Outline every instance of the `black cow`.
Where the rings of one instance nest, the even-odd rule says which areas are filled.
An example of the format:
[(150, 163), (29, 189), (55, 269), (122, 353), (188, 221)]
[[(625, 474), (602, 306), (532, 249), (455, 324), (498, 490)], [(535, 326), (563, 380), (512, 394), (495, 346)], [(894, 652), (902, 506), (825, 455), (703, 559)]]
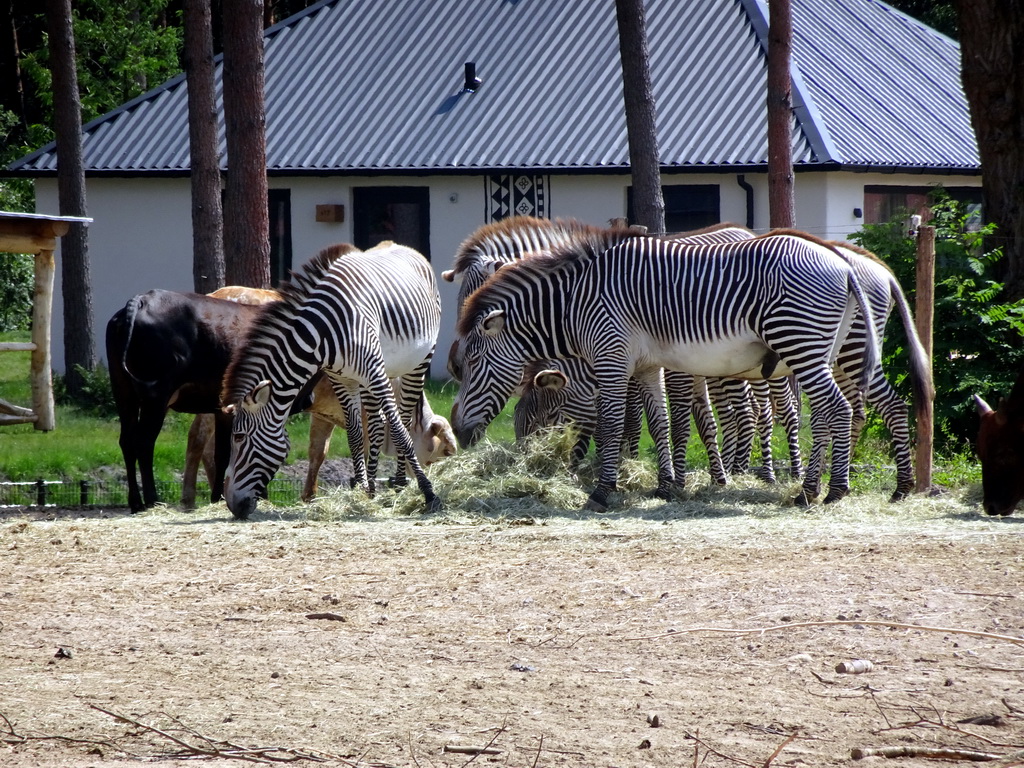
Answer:
[[(153, 471), (154, 446), (169, 407), (183, 413), (216, 413), (216, 477), (211, 480), (212, 502), (222, 497), (224, 473), (229, 460), (231, 416), (220, 412), (221, 380), (235, 350), (262, 308), (192, 293), (153, 290), (134, 297), (107, 322), (106, 347), (112, 387), (121, 425), (120, 444), (128, 474), (129, 504), (133, 513), (153, 505), (157, 500)], [(136, 463), (142, 479), (141, 495), (136, 475)]]
[(1001, 400), (995, 410), (976, 394), (975, 399), (980, 419), (977, 448), (982, 467), (983, 509), (987, 514), (1005, 516), (1012, 514), (1017, 505), (1024, 497), (1024, 370), (1022, 370), (1008, 397)]

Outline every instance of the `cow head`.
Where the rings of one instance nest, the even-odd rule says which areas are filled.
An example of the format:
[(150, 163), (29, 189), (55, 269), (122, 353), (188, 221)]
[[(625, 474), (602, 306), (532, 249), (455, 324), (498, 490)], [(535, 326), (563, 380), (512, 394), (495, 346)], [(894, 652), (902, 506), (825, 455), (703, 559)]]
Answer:
[(976, 394), (975, 400), (980, 418), (977, 448), (982, 467), (983, 507), (987, 515), (1011, 515), (1018, 502), (1024, 499), (1024, 414), (1021, 407), (1024, 403), (1014, 397), (1017, 392), (1016, 387), (1009, 399), (1003, 399), (995, 410)]

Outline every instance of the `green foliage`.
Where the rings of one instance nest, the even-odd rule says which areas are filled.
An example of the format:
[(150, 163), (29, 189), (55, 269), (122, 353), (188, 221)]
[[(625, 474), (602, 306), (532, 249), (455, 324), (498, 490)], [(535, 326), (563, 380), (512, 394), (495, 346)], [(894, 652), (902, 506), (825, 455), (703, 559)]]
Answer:
[(58, 374), (54, 376), (54, 394), (56, 403), (75, 407), (83, 413), (101, 418), (116, 418), (117, 413), (108, 370), (103, 366), (98, 366), (91, 371), (77, 364), (74, 368), (82, 380), (81, 391), (73, 396), (68, 389), (65, 377)]
[[(81, 0), (74, 4), (74, 31), (83, 122), (89, 122), (180, 72), (181, 28), (167, 24), (167, 0), (138, 0), (132, 3), (119, 3), (108, 0)], [(35, 85), (35, 91), (48, 115), (52, 115), (53, 102), (52, 83), (48, 49), (45, 44), (40, 49), (26, 54), (22, 61), (22, 69)]]
[[(936, 393), (935, 407), (936, 451), (944, 455), (960, 454), (975, 437), (977, 425), (972, 396), (975, 392), (986, 396), (993, 391), (1007, 393), (1024, 362), (1024, 301), (1008, 303), (1001, 298), (1002, 284), (996, 280), (995, 268), (1002, 255), (999, 250), (985, 251), (983, 238), (992, 232), (992, 225), (975, 228), (975, 218), (963, 204), (949, 198), (940, 190), (935, 194), (932, 223), (936, 228), (936, 256), (933, 348), (933, 371)], [(884, 259), (896, 274), (913, 307), (916, 273), (916, 243), (904, 233), (902, 216), (887, 224), (867, 225), (851, 239)], [(905, 339), (900, 324), (892, 320), (889, 325), (883, 364), (892, 382), (904, 396), (910, 396), (906, 379), (908, 364)]]

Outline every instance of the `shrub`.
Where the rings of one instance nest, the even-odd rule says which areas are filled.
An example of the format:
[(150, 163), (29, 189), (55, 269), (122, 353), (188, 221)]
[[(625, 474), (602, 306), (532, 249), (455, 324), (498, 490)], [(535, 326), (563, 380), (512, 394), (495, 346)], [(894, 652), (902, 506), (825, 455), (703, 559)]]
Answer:
[[(949, 457), (967, 450), (976, 436), (977, 425), (972, 394), (1008, 393), (1024, 361), (1024, 301), (1007, 302), (1001, 297), (1002, 285), (996, 278), (996, 266), (1002, 257), (1001, 250), (985, 251), (983, 241), (994, 229), (992, 225), (973, 228), (974, 219), (966, 207), (939, 190), (934, 194), (931, 224), (936, 227), (936, 252), (933, 351), (933, 374), (936, 388), (935, 411), (936, 452)], [(867, 225), (851, 239), (884, 259), (895, 272), (913, 307), (916, 278), (916, 242), (904, 232), (904, 215), (886, 224)], [(900, 323), (890, 322), (882, 361), (892, 384), (909, 399), (908, 366), (905, 337)], [(879, 420), (872, 421), (872, 429), (881, 429)]]

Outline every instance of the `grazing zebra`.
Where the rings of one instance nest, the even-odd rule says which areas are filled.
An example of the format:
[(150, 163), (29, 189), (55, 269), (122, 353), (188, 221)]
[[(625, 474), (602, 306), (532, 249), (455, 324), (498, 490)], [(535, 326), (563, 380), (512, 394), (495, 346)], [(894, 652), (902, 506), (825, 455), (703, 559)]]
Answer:
[[(521, 381), (526, 361), (580, 356), (592, 366), (599, 390), (598, 450), (601, 464), (598, 484), (587, 507), (603, 511), (616, 484), (619, 435), (622, 429), (628, 378), (636, 376), (649, 412), (649, 428), (658, 448), (659, 496), (670, 496), (675, 479), (669, 449), (661, 369), (682, 370), (698, 375), (762, 378), (794, 374), (811, 404), (814, 445), (799, 501), (808, 505), (818, 494), (826, 449), (833, 445), (828, 503), (848, 493), (851, 408), (832, 376), (831, 367), (858, 311), (866, 317), (870, 312), (852, 267), (831, 248), (793, 235), (775, 235), (734, 243), (692, 246), (651, 238), (634, 238), (608, 249), (600, 238), (584, 239), (568, 247), (529, 257), (496, 272), (467, 302), (458, 326), (463, 379), (452, 410), (452, 426), (461, 445), (475, 443)], [(878, 364), (873, 324), (867, 323), (865, 371)]]
[[(621, 227), (605, 228), (592, 226), (572, 219), (544, 219), (526, 216), (514, 216), (479, 228), (460, 245), (452, 268), (441, 274), (444, 280), (459, 284), (457, 307), (460, 314), (467, 298), (500, 268), (531, 254), (545, 252), (589, 238), (608, 247), (628, 239), (641, 236), (637, 230)], [(689, 441), (692, 379), (683, 372), (666, 372), (666, 387), (675, 416), (672, 420), (675, 472), (681, 476), (686, 467), (686, 448)], [(665, 236), (665, 239), (693, 244), (730, 242), (754, 238), (754, 233), (739, 225), (724, 223), (698, 230)], [(641, 392), (631, 380), (626, 398), (627, 408), (621, 448), (626, 456), (636, 456), (641, 436), (643, 407)], [(715, 434), (714, 418), (709, 406), (699, 401), (693, 405), (700, 435), (708, 451), (712, 477), (720, 484), (726, 484), (726, 474), (722, 467)], [(575, 410), (575, 420), (581, 422), (581, 445), (576, 448), (585, 452), (584, 435), (588, 441), (592, 430), (587, 430), (582, 414), (589, 406), (584, 398)], [(448, 369), (454, 379), (461, 380), (457, 338), (449, 353)], [(566, 394), (537, 393), (542, 397), (574, 403), (582, 396), (571, 389)], [(570, 380), (584, 385), (582, 376), (574, 375)], [(573, 373), (583, 373), (586, 366), (578, 366)], [(524, 380), (523, 387), (530, 387), (530, 382)]]
[[(226, 411), (234, 413), (231, 458), (225, 481), (225, 499), (235, 517), (244, 519), (256, 508), (256, 499), (285, 459), (289, 446), (285, 425), (289, 406), (300, 390), (320, 369), (327, 376), (340, 400), (347, 404), (348, 442), (359, 482), (372, 494), (379, 449), (384, 441), (384, 421), (369, 419), (370, 451), (368, 463), (362, 460), (363, 441), (360, 399), (370, 413), (382, 412), (399, 455), (408, 460), (431, 511), (441, 506), (416, 456), (406, 423), (422, 392), (439, 329), (440, 299), (431, 265), (416, 251), (387, 241), (364, 253), (346, 244), (325, 249), (293, 277), (293, 283), (282, 286), (283, 301), (268, 306), (233, 359), (225, 376), (222, 397)], [(401, 395), (397, 403), (389, 380), (401, 376)]]

